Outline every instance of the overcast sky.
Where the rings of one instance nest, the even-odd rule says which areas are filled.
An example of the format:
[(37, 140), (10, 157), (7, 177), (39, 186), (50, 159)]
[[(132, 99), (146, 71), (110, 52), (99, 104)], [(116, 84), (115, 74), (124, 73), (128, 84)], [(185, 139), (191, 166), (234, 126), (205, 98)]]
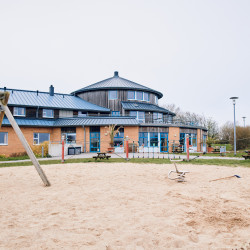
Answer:
[(174, 103), (185, 111), (195, 112), (213, 118), (218, 121), (220, 125), (233, 120), (233, 107), (230, 96), (239, 96), (236, 106), (236, 119), (243, 126), (242, 116), (246, 116), (246, 123), (250, 125), (250, 0), (244, 0), (142, 0), (78, 0), (0, 0), (0, 87), (47, 91), (52, 83), (55, 87), (55, 92), (68, 93), (112, 76), (114, 71), (119, 71), (120, 76), (144, 85), (162, 92), (165, 96), (160, 100), (160, 104)]

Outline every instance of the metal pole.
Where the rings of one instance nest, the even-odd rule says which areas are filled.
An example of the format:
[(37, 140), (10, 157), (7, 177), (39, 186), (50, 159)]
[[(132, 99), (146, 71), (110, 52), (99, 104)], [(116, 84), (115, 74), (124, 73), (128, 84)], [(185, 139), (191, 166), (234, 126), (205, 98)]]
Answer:
[(235, 100), (233, 101), (234, 109), (234, 156), (236, 156), (236, 129), (235, 114)]

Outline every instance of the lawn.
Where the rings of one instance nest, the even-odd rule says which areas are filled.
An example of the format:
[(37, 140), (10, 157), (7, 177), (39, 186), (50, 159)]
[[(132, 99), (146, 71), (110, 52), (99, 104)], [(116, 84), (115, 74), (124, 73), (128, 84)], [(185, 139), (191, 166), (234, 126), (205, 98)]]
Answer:
[[(205, 165), (218, 165), (225, 166), (238, 167), (236, 166), (250, 167), (250, 160), (236, 160), (216, 159), (196, 159), (188, 162), (184, 161), (178, 161), (178, 164), (184, 164)], [(144, 164), (148, 163), (155, 164), (172, 164), (172, 162), (168, 159), (162, 159), (154, 158), (156, 159), (148, 158), (133, 158), (128, 161), (126, 159), (116, 158), (112, 158), (108, 160), (97, 160), (97, 162), (121, 163), (127, 162), (134, 163)], [(5, 162), (7, 163), (2, 163), (0, 164), (0, 168), (3, 167), (24, 166), (28, 166), (33, 165), (32, 162)], [(69, 159), (64, 162), (66, 163), (81, 163), (96, 162), (93, 158), (82, 158), (80, 159)], [(59, 164), (62, 162), (59, 160), (41, 160), (39, 161), (41, 165)]]

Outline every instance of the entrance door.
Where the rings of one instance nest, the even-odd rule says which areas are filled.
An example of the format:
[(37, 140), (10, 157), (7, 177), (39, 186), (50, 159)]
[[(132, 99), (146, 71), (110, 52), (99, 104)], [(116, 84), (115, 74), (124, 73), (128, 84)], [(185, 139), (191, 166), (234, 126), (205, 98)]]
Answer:
[(168, 152), (168, 133), (160, 133), (160, 152)]
[(100, 152), (100, 127), (90, 127), (90, 152)]

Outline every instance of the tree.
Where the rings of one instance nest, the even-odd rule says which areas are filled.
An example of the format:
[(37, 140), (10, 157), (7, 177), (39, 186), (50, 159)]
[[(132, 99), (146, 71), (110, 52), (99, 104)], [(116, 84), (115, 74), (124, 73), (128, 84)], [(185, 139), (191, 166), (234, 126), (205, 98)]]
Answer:
[(163, 105), (163, 107), (176, 114), (175, 119), (177, 121), (184, 122), (182, 123), (192, 122), (204, 127), (208, 129), (208, 135), (212, 140), (218, 139), (219, 135), (219, 130), (218, 123), (210, 117), (208, 117), (208, 118), (203, 115), (195, 114), (197, 113), (187, 111), (185, 112), (180, 109), (180, 107), (178, 107), (174, 104), (166, 104), (168, 105)]

